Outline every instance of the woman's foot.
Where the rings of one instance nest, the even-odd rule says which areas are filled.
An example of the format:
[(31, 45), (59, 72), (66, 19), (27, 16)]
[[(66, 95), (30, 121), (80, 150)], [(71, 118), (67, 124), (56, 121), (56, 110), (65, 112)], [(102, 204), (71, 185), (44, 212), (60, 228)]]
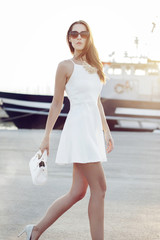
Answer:
[(30, 240), (38, 240), (40, 236), (38, 228), (35, 226), (34, 225), (32, 232)]

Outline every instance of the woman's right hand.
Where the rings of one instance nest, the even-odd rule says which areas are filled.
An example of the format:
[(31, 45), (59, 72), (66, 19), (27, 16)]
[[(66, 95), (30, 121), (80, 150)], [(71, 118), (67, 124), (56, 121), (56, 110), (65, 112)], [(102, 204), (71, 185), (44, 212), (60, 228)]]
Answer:
[(43, 153), (46, 149), (47, 151), (47, 155), (49, 155), (49, 139), (50, 141), (49, 136), (45, 136), (43, 139), (39, 148), (41, 151), (43, 155)]

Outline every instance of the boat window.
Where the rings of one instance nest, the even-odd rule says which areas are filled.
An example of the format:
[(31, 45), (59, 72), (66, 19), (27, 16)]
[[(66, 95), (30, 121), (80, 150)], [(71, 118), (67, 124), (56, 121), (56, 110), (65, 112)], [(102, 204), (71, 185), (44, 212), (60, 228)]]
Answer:
[(140, 69), (136, 69), (135, 71), (135, 75), (145, 75), (145, 70)]
[(109, 68), (107, 72), (109, 73), (107, 74), (113, 75), (114, 73), (113, 72), (113, 68)]
[(115, 68), (114, 71), (113, 75), (114, 73), (114, 75), (118, 75), (122, 74), (122, 69), (118, 68)]
[(109, 75), (121, 75), (122, 73), (122, 69), (120, 68), (109, 68), (107, 72), (108, 72)]
[(159, 74), (158, 70), (154, 69), (148, 69), (148, 74), (151, 75), (159, 75)]

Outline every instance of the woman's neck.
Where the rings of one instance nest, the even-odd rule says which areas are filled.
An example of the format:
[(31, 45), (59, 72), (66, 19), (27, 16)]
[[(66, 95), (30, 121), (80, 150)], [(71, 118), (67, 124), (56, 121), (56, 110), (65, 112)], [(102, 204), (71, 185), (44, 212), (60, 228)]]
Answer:
[(74, 54), (73, 58), (76, 60), (82, 61), (86, 61), (86, 55), (85, 55), (80, 58), (78, 57), (81, 53), (81, 51), (75, 51)]
[(86, 61), (86, 56), (78, 57), (78, 55), (74, 55), (73, 58), (74, 59), (77, 61)]

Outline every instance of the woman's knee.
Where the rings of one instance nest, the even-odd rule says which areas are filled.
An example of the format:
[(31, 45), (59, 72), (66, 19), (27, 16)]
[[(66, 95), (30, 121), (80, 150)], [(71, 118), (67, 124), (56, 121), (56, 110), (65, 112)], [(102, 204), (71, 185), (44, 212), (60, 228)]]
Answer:
[(70, 194), (73, 200), (73, 202), (75, 202), (79, 201), (84, 198), (84, 197), (86, 194), (87, 188), (81, 188), (83, 189), (78, 189), (70, 191)]
[(96, 197), (105, 198), (106, 193), (107, 189), (106, 181), (104, 180), (102, 180), (98, 182), (97, 186), (92, 188), (91, 186), (91, 193), (93, 196), (93, 193)]
[(103, 190), (106, 194), (107, 188), (106, 180), (104, 178), (102, 185), (102, 192)]
[(102, 198), (105, 198), (106, 193), (107, 189), (106, 183), (105, 183), (100, 187), (99, 194)]
[(106, 182), (103, 187), (101, 189), (102, 198), (105, 198), (106, 193), (107, 189), (107, 187)]
[(104, 189), (98, 189), (94, 190), (91, 190), (91, 196), (99, 199), (104, 199), (106, 195), (106, 190)]

